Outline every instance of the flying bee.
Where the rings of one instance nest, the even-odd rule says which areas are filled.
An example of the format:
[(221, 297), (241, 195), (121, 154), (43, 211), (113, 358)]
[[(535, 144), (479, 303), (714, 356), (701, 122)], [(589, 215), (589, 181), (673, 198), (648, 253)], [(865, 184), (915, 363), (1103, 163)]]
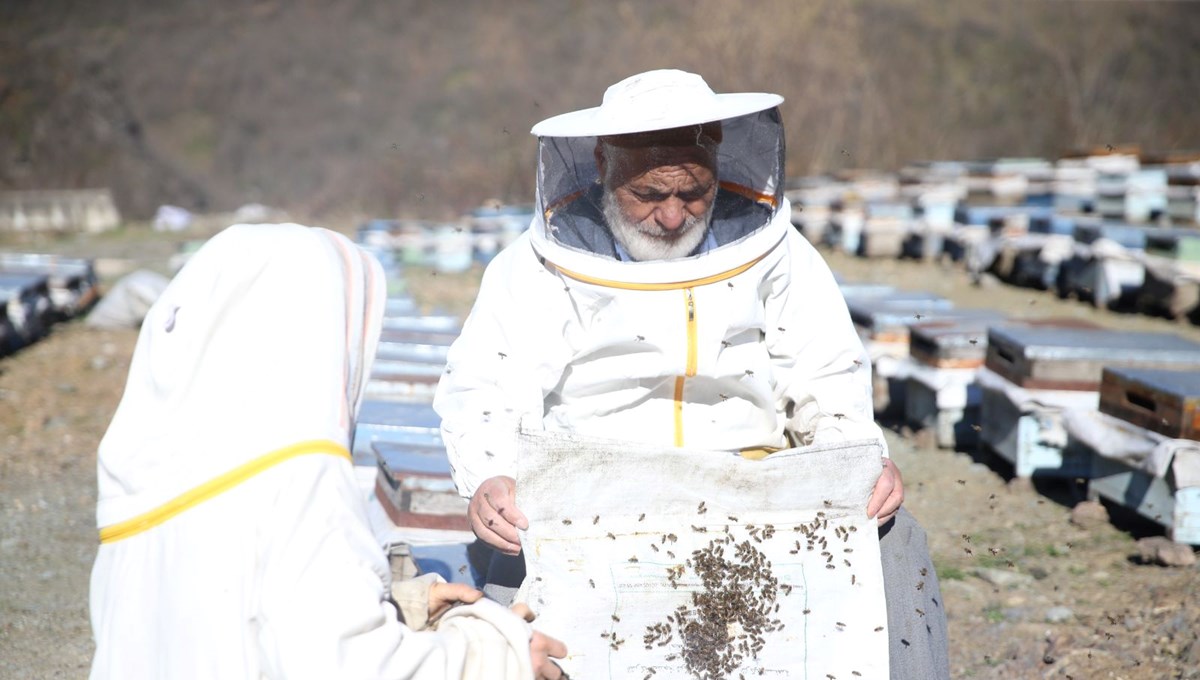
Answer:
[(704, 501), (701, 501), (697, 508), (697, 513), (700, 514), (704, 514), (707, 510), (708, 509), (704, 506), (706, 505)]
[(638, 561), (637, 557), (635, 556), (631, 556), (628, 560), (628, 562), (633, 563), (637, 563)]
[(645, 513), (641, 513), (638, 519), (639, 522), (643, 521), (645, 517)]
[(919, 572), (922, 577), (926, 576), (928, 572), (927, 568), (922, 567)]
[(966, 484), (966, 480), (959, 479), (955, 481), (960, 485), (964, 485)]
[(497, 352), (499, 358), (503, 359), (507, 358), (507, 354), (503, 352)]
[(925, 582), (921, 581), (916, 585), (916, 589), (919, 591), (923, 590)]
[(615, 622), (620, 622), (620, 617), (615, 614), (611, 614), (611, 619)]
[(589, 584), (592, 589), (595, 589), (595, 584), (593, 579), (588, 579)]
[(730, 515), (726, 517), (732, 522), (736, 522), (735, 523), (739, 521), (737, 517), (735, 516)]
[(615, 541), (616, 537), (613, 533), (609, 532), (606, 532), (606, 536), (611, 539)]
[(916, 613), (923, 617), (925, 616), (925, 612), (921, 609), (919, 608), (915, 608)]
[(878, 627), (874, 628), (874, 632), (880, 632), (884, 630), (884, 626), (876, 626)]
[(823, 503), (826, 508), (832, 507), (832, 501), (828, 500), (823, 500)]
[(562, 522), (563, 525), (570, 525), (572, 524), (572, 520), (568, 519), (563, 519)]
[(650, 544), (651, 549), (655, 552), (659, 552), (659, 550), (658, 546), (654, 544)]
[(645, 340), (645, 337), (641, 335), (636, 335), (636, 340), (639, 342), (641, 342)]
[(668, 550), (666, 552), (669, 558), (674, 559), (675, 555), (672, 551)]
[(970, 345), (974, 345), (978, 344), (979, 340), (977, 338), (973, 338), (969, 340)]
[(600, 516), (599, 515), (595, 515), (593, 519), (593, 525), (597, 525), (600, 518)]

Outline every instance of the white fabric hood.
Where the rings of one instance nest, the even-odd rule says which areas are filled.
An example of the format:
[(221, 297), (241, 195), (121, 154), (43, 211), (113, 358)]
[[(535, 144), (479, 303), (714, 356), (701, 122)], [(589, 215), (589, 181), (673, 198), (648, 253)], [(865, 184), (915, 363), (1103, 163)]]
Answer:
[[(778, 243), (783, 234), (761, 235), (786, 206), (783, 195), (785, 137), (777, 105), (783, 100), (777, 95), (754, 93), (716, 95), (699, 76), (679, 71), (654, 71), (632, 77), (610, 88), (600, 107), (565, 114), (542, 121), (531, 130), (539, 139), (536, 215), (530, 232), (533, 244), (543, 258), (586, 275), (618, 279), (646, 276), (679, 276), (664, 271), (686, 269), (688, 277), (712, 275), (762, 254)], [(605, 217), (606, 188), (599, 159), (614, 140), (637, 136), (641, 145), (655, 148), (660, 134), (673, 147), (695, 145), (711, 167), (716, 184), (705, 240), (687, 256), (643, 262), (626, 262)], [(736, 244), (739, 254), (730, 259), (717, 256)], [(631, 265), (614, 270), (614, 264)]]
[(386, 291), (380, 263), (338, 233), (292, 224), (233, 225), (209, 240), (177, 275), (150, 310), (142, 326), (122, 401), (98, 449), (98, 525), (103, 527), (152, 509), (196, 485), (275, 449), (307, 440), (329, 440), (348, 447), (350, 434), (377, 343)]

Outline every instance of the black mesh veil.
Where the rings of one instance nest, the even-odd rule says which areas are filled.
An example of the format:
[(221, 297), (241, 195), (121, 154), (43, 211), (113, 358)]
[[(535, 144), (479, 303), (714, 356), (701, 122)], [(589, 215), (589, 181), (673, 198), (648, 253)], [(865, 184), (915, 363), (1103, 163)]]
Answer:
[[(739, 241), (765, 227), (783, 204), (784, 136), (778, 107), (759, 112), (695, 127), (718, 139), (704, 138), (713, 154), (718, 189), (713, 202), (706, 241), (691, 254), (698, 255)], [(614, 240), (605, 220), (603, 202), (605, 191), (597, 161), (597, 136), (564, 137), (539, 137), (537, 201), (549, 239), (569, 248), (604, 257), (617, 257)], [(675, 128), (661, 133), (666, 135), (690, 128)], [(642, 132), (640, 137), (653, 137), (654, 132)]]

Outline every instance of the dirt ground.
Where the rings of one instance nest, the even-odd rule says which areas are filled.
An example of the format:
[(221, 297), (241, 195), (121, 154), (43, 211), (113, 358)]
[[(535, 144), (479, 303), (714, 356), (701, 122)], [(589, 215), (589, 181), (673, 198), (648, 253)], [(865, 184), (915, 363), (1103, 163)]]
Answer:
[[(957, 678), (1200, 678), (1200, 569), (1145, 566), (1133, 559), (1135, 538), (1162, 532), (1112, 509), (1113, 521), (1084, 529), (1068, 522), (1070, 508), (1080, 497), (1071, 486), (1010, 481), (1011, 471), (975, 453), (937, 450), (930, 436), (895, 425), (888, 435), (893, 457), (904, 472), (908, 506), (925, 526), (941, 581), (950, 626), (952, 674)], [(58, 325), (47, 339), (0, 361), (0, 571), (0, 678), (85, 678), (92, 650), (87, 612), (88, 579), (97, 544), (94, 522), (96, 448), (120, 397), (136, 336), (135, 331), (94, 331), (76, 322)], [(865, 261), (828, 253), (830, 264), (845, 280), (882, 282), (941, 293), (964, 307), (995, 307), (1016, 316), (1074, 316), (1119, 329), (1167, 330), (1200, 340), (1200, 328), (1162, 320), (1100, 312), (1075, 301), (1059, 301), (1051, 294), (1002, 286), (973, 287), (959, 268), (912, 262)], [(165, 271), (165, 261), (180, 238), (131, 233), (103, 238), (37, 244), (39, 249), (116, 258), (106, 263), (113, 273), (143, 265)], [(451, 276), (413, 269), (409, 288), (426, 305), (465, 315), (480, 272)]]

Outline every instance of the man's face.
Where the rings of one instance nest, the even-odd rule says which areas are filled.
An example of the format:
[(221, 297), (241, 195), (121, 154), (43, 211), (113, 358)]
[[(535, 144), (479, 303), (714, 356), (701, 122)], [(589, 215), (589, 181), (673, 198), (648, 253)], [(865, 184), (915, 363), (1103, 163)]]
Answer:
[(668, 259), (688, 256), (704, 238), (717, 190), (712, 149), (703, 145), (626, 147), (602, 144), (599, 153), (605, 191), (604, 212), (615, 237), (635, 260)]

